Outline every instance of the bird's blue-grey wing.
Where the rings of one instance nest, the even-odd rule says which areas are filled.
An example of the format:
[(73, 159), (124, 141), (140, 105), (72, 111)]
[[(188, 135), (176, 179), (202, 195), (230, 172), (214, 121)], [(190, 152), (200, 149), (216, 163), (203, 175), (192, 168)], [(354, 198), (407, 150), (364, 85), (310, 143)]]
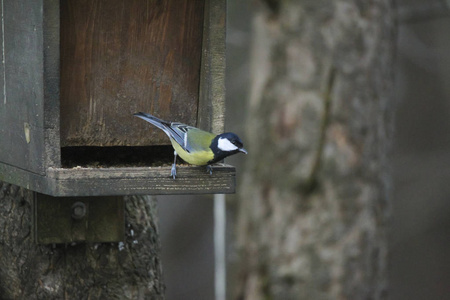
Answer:
[(178, 136), (178, 140), (176, 140), (184, 150), (191, 153), (192, 152), (206, 151), (208, 150), (212, 140), (216, 136), (213, 134), (188, 125), (180, 123), (172, 123), (171, 128), (174, 134)]
[(215, 136), (213, 134), (185, 124), (177, 122), (168, 122), (146, 113), (140, 112), (133, 115), (143, 119), (157, 127), (162, 130), (172, 139), (177, 143), (186, 151), (190, 153), (200, 151), (207, 151), (210, 145), (211, 141)]
[(185, 151), (190, 152), (193, 150), (190, 146), (188, 142), (188, 131), (195, 128), (185, 124), (176, 122), (171, 122), (169, 130), (172, 137)]

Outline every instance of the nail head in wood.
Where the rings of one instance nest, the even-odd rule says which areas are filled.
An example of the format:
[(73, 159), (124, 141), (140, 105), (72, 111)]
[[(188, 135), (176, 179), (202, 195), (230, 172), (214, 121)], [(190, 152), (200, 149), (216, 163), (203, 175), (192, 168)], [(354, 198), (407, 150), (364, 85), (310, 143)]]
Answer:
[(72, 218), (76, 220), (80, 220), (86, 216), (86, 205), (82, 202), (78, 201), (80, 202), (75, 202), (72, 206)]

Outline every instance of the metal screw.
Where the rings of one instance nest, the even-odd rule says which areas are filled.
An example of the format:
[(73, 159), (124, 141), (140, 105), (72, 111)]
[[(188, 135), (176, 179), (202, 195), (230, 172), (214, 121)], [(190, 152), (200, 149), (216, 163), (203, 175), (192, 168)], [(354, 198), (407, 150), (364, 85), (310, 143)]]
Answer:
[(72, 218), (76, 220), (79, 220), (85, 217), (86, 213), (86, 205), (82, 202), (75, 202), (72, 206), (71, 208), (72, 212)]

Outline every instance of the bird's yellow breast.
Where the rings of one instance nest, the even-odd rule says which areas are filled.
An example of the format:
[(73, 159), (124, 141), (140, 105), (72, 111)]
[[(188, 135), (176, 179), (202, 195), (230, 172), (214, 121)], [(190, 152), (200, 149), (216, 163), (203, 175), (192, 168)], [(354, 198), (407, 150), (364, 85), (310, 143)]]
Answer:
[(189, 153), (184, 150), (180, 145), (171, 139), (172, 143), (173, 146), (178, 155), (186, 162), (193, 165), (207, 165), (209, 161), (211, 161), (214, 157), (212, 150), (208, 148), (208, 150), (204, 151), (198, 151)]

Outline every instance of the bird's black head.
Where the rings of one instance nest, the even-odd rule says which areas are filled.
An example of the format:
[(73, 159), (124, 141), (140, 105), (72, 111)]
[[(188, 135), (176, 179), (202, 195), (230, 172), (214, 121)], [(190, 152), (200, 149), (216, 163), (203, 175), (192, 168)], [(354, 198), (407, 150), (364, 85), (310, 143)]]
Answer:
[(247, 154), (247, 151), (243, 147), (243, 143), (241, 139), (235, 134), (230, 132), (228, 132), (216, 136), (213, 140), (211, 146), (210, 146), (214, 154), (214, 159), (209, 163), (214, 163), (223, 159), (228, 156), (241, 152)]

